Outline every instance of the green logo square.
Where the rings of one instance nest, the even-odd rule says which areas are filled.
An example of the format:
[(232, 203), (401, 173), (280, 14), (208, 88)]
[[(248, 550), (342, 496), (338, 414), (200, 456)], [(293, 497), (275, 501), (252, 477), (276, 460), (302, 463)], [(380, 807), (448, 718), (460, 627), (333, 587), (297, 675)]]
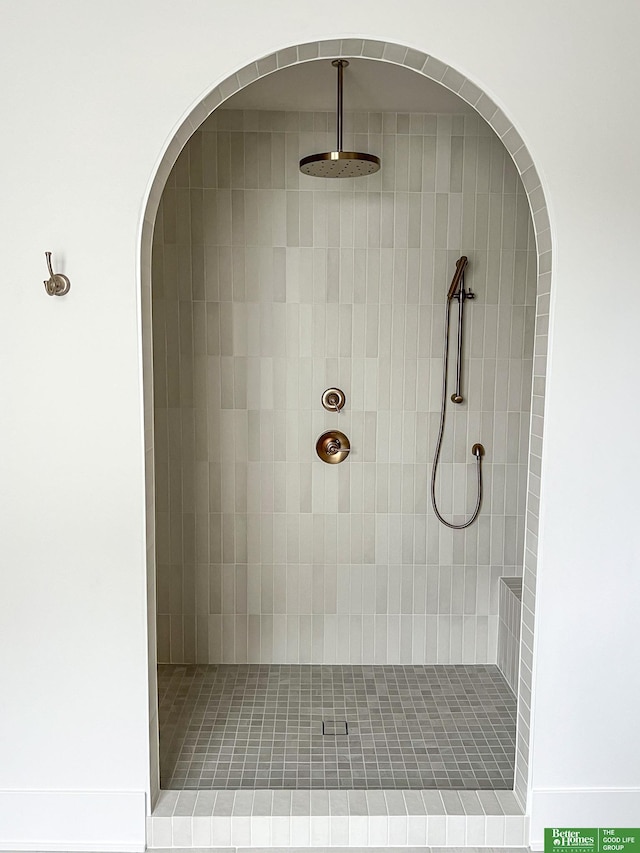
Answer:
[(600, 853), (640, 853), (640, 829), (589, 828), (545, 828), (544, 853)]

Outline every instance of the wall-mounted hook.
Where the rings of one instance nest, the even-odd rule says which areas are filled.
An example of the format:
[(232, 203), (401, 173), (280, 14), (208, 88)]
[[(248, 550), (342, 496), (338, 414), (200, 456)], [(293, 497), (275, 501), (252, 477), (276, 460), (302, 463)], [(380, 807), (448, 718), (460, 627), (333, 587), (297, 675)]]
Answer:
[(62, 296), (68, 293), (70, 286), (70, 280), (65, 275), (58, 273), (56, 275), (53, 271), (51, 261), (51, 252), (45, 252), (46, 260), (50, 277), (49, 279), (44, 281), (45, 290), (49, 296)]

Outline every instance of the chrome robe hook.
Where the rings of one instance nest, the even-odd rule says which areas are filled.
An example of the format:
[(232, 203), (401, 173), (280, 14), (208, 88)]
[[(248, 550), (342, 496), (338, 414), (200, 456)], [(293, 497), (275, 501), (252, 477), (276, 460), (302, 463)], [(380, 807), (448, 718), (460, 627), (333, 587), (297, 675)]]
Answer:
[(51, 252), (45, 252), (46, 260), (50, 277), (49, 279), (44, 281), (45, 290), (49, 296), (62, 296), (68, 294), (70, 287), (70, 280), (64, 275), (59, 273), (55, 274), (53, 271), (51, 261)]

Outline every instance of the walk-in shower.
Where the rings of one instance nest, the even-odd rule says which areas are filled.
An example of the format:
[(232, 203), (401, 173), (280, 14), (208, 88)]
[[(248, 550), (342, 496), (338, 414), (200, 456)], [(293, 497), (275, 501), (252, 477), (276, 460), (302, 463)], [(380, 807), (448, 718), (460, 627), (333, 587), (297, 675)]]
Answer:
[[(163, 192), (154, 235), (153, 294), (156, 554), (161, 775), (163, 788), (506, 788), (513, 784), (516, 699), (496, 666), (501, 577), (521, 576), (535, 294), (535, 252), (526, 196), (503, 144), (479, 116), (452, 95), (431, 113), (423, 91), (409, 101), (414, 73), (404, 69), (402, 112), (369, 99), (367, 61), (351, 57), (345, 97), (345, 147), (380, 158), (381, 169), (365, 178), (325, 181), (300, 172), (300, 162), (313, 151), (329, 151), (335, 141), (339, 117), (324, 96), (327, 60), (275, 72), (284, 81), (280, 99), (267, 101), (248, 86), (205, 121), (181, 153)], [(319, 435), (346, 435), (350, 446), (340, 464), (324, 464), (315, 452)], [(339, 389), (343, 404), (323, 406), (323, 394)], [(430, 481), (441, 519), (430, 511)]]

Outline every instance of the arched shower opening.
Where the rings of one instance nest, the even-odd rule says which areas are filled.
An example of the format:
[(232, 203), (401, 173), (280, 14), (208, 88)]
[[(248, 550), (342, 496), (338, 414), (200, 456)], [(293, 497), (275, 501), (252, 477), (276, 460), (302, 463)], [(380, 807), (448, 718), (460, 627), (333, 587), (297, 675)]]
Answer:
[[(155, 237), (153, 331), (156, 423), (148, 456), (166, 460), (156, 467), (155, 497), (160, 661), (164, 663), (256, 663), (274, 668), (259, 689), (272, 690), (281, 665), (369, 667), (341, 688), (342, 715), (369, 677), (379, 698), (390, 685), (370, 667), (495, 662), (500, 598), (513, 613), (515, 581), (502, 585), (499, 576), (524, 577), (523, 661), (519, 669), (521, 697), (529, 693), (538, 469), (529, 472), (530, 499), (525, 534), (524, 499), (527, 467), (540, 459), (544, 339), (536, 343), (532, 399), (523, 366), (533, 359), (532, 325), (536, 302), (534, 228), (536, 232), (538, 309), (544, 314), (550, 255), (544, 199), (528, 152), (502, 113), (472, 83), (432, 58), (398, 45), (350, 41), (290, 48), (243, 69), (215, 90), (180, 131), (157, 177), (145, 222), (148, 252), (155, 211), (168, 174)], [(332, 56), (375, 59), (412, 70), (454, 91), (476, 110), (441, 118), (422, 112), (379, 115), (353, 116), (355, 141), (381, 141), (382, 173), (364, 180), (366, 187), (310, 189), (297, 170), (299, 155), (313, 152), (312, 137), (332, 136), (331, 116), (214, 110), (247, 84), (282, 68)], [(447, 474), (438, 494), (445, 511), (462, 518), (469, 504), (468, 432), (472, 427), (485, 440), (489, 486), (477, 527), (467, 534), (447, 533), (433, 517), (426, 496), (435, 434), (433, 420), (440, 320), (455, 260), (462, 250), (469, 256), (468, 279), (477, 293), (465, 346), (469, 405), (450, 419), (450, 445), (441, 458)], [(348, 432), (354, 452), (343, 466), (323, 466), (314, 455), (315, 439), (328, 426)], [(529, 709), (520, 698), (515, 791), (526, 800)], [(333, 384), (346, 387), (348, 406), (338, 415), (326, 415), (320, 393)], [(498, 221), (507, 246), (477, 249)], [(149, 300), (143, 318), (148, 369), (151, 338)], [(216, 787), (216, 775), (198, 767), (199, 786)], [(440, 787), (436, 775), (431, 786), (414, 773), (405, 787)], [(233, 674), (245, 691), (254, 674), (247, 668)], [(143, 295), (151, 297), (151, 263), (146, 257)], [(349, 720), (319, 720), (322, 737), (341, 737), (323, 729)], [(184, 764), (180, 787), (189, 787), (186, 754), (172, 756)], [(512, 654), (503, 664), (513, 679), (519, 668)], [(315, 683), (302, 678), (295, 691), (313, 693)], [(385, 138), (395, 173), (385, 176)], [(487, 584), (487, 600), (478, 608), (478, 582)], [(527, 459), (531, 398), (533, 402), (531, 460)], [(487, 403), (504, 393), (491, 420)], [(164, 689), (179, 675), (167, 670)], [(316, 245), (319, 220), (324, 241)], [(263, 776), (253, 787), (270, 786)]]

